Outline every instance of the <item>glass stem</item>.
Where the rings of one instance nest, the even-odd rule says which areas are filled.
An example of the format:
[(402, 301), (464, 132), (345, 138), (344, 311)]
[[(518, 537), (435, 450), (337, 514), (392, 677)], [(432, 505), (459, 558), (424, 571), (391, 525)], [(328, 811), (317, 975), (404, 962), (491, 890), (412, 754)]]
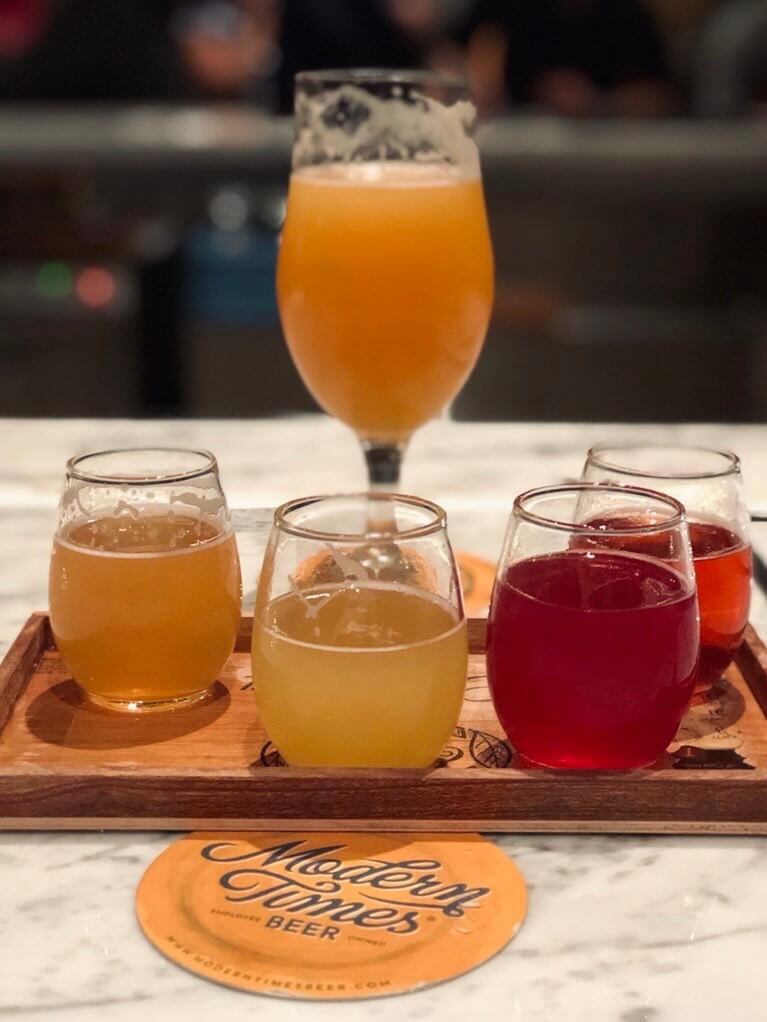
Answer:
[(379, 491), (398, 492), (400, 484), (401, 467), (404, 454), (408, 444), (408, 439), (391, 442), (385, 442), (362, 438), (360, 442), (367, 466), (369, 489), (374, 492)]
[[(360, 443), (365, 458), (368, 474), (368, 488), (371, 493), (395, 492), (399, 491), (402, 460), (410, 438), (399, 441), (381, 441), (360, 437)], [(396, 581), (408, 578), (408, 566), (397, 543), (390, 538), (371, 539), (355, 552), (355, 556), (374, 578)], [(386, 504), (384, 508), (376, 506), (380, 503), (372, 499), (369, 503), (368, 530), (372, 533), (396, 534), (396, 523), (393, 510)]]

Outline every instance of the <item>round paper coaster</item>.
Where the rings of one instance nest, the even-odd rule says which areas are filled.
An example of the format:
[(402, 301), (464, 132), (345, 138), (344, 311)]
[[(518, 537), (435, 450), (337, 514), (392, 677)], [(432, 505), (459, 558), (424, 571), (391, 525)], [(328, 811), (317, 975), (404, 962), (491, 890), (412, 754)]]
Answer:
[(193, 833), (170, 846), (149, 866), (138, 888), (136, 906), (139, 922), (149, 940), (172, 961), (206, 978), (243, 990), (286, 997), (330, 1000), (386, 996), (412, 990), (460, 975), (492, 957), (517, 933), (526, 912), (527, 897), (523, 876), (505, 854), (479, 835), (435, 835), (284, 833)]

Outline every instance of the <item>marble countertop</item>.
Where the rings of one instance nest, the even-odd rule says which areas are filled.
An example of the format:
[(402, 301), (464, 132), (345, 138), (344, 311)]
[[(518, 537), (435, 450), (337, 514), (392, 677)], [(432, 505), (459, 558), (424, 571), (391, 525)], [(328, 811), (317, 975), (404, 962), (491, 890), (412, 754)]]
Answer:
[[(683, 1019), (711, 1022), (726, 1015), (748, 1021), (763, 1018), (761, 968), (767, 957), (767, 844), (759, 838), (526, 835), (494, 838), (523, 870), (530, 889), (530, 913), (519, 935), (499, 956), (465, 977), (412, 995), (375, 1001), (333, 1004), (282, 1001), (235, 992), (193, 976), (163, 959), (142, 937), (133, 915), (134, 891), (145, 868), (175, 835), (127, 833), (0, 834), (0, 1018), (102, 1021), (225, 1019), (229, 1022), (347, 1022), (351, 1020), (489, 1019), (500, 1015), (516, 1022), (673, 1022)], [(233, 509), (268, 507), (295, 495), (363, 487), (362, 463), (352, 438), (340, 425), (319, 417), (251, 422), (0, 421), (4, 458), (0, 489), (0, 651), (4, 651), (30, 612), (46, 606), (47, 562), (64, 462), (69, 455), (103, 447), (154, 443), (207, 446), (219, 456), (225, 488)], [(421, 431), (408, 454), (402, 489), (432, 498), (447, 507), (454, 545), (495, 560), (513, 496), (527, 487), (578, 475), (585, 449), (596, 440), (657, 439), (728, 446), (741, 453), (751, 507), (767, 507), (767, 450), (763, 426), (624, 426), (456, 424), (441, 420)], [(239, 513), (244, 576), (253, 583), (264, 536)], [(767, 602), (756, 593), (752, 618), (767, 633)], [(767, 554), (767, 525), (755, 526), (755, 548)]]

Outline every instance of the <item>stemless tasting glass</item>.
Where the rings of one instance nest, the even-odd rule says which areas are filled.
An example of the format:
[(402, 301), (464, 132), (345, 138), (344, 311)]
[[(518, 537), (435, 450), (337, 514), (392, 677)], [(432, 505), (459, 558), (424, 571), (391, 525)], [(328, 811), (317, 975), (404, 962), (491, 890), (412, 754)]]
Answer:
[(672, 495), (685, 505), (696, 575), (701, 623), (701, 653), (696, 676), (696, 688), (708, 687), (717, 680), (730, 663), (741, 641), (748, 620), (752, 566), (749, 514), (744, 501), (739, 459), (731, 452), (684, 446), (648, 445), (644, 446), (597, 446), (589, 450), (583, 472), (583, 479), (593, 482), (626, 483), (650, 487)]
[(208, 451), (153, 448), (103, 451), (69, 460), (50, 566), (50, 617), (56, 644), (71, 674), (93, 702), (110, 709), (141, 713), (187, 706), (205, 698), (232, 650), (240, 621), (241, 586), (238, 554), (215, 458)]
[[(294, 500), (277, 509), (262, 568), (255, 606), (252, 649), (254, 690), (261, 715), (270, 738), (286, 761), (293, 766), (380, 767), (426, 767), (436, 759), (457, 722), (464, 692), (467, 664), (467, 636), (459, 582), (442, 508), (416, 497), (378, 493), (313, 497)], [(400, 559), (408, 564), (407, 584), (372, 574), (364, 562), (371, 542), (395, 545)], [(370, 532), (370, 521), (386, 522), (387, 532)]]
[[(549, 767), (615, 769), (640, 767), (654, 762), (673, 738), (693, 692), (694, 670), (700, 644), (694, 573), (683, 506), (671, 497), (639, 488), (580, 484), (535, 489), (516, 498), (498, 567), (488, 623), (487, 664), (490, 689), (498, 717), (516, 751), (530, 761)], [(610, 521), (610, 526), (593, 524), (596, 520)]]
[(370, 488), (398, 488), (402, 455), (412, 432), (443, 410), (457, 394), (477, 360), (489, 320), (493, 291), (493, 266), (477, 149), (472, 137), (475, 115), (464, 81), (427, 72), (384, 71), (303, 72), (296, 77), (295, 110), (296, 134), (286, 216), (278, 260), (277, 291), (281, 320), (290, 352), (303, 381), (322, 408), (355, 430), (366, 457)]

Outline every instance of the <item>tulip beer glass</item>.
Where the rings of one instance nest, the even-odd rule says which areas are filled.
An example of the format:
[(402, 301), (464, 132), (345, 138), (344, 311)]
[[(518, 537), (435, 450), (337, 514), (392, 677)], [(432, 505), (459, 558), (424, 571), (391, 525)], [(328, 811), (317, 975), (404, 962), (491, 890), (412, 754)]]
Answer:
[(402, 454), (411, 434), (454, 399), (476, 362), (487, 328), (493, 293), (493, 266), (477, 150), (472, 134), (475, 112), (463, 81), (423, 72), (340, 71), (300, 73), (296, 79), (296, 134), (286, 216), (278, 260), (277, 289), (281, 319), (288, 346), (303, 381), (321, 406), (355, 430), (365, 454), (371, 486), (397, 489)]

